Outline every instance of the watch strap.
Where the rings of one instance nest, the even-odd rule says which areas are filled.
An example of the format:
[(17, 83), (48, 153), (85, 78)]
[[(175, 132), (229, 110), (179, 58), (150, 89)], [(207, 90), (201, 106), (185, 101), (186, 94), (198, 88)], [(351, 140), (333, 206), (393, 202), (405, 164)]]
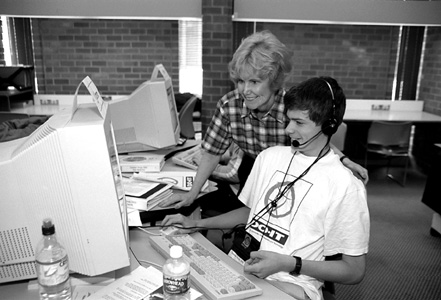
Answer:
[(300, 273), (302, 266), (302, 261), (301, 257), (295, 256), (292, 257), (295, 258), (296, 261), (295, 268), (293, 269), (294, 270), (288, 273), (293, 276), (298, 276)]

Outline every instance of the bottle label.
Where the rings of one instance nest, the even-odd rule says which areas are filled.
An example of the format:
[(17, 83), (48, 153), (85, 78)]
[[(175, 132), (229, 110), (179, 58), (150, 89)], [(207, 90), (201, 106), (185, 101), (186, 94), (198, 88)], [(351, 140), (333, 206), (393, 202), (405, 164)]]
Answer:
[(54, 286), (62, 283), (69, 279), (69, 272), (68, 257), (67, 256), (57, 261), (46, 263), (36, 261), (37, 271), (38, 280), (39, 284), (46, 286)]
[(190, 288), (189, 281), (189, 273), (185, 274), (187, 275), (181, 276), (172, 276), (164, 274), (163, 279), (163, 285), (164, 293), (173, 294), (182, 294), (186, 293), (189, 289)]

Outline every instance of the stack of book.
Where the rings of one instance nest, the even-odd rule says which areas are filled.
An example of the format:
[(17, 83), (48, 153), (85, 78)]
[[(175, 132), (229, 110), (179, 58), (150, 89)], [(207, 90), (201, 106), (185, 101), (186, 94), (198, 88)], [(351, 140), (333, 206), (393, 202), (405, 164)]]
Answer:
[(142, 180), (131, 179), (127, 178), (123, 178), (123, 181), (127, 205), (128, 209), (134, 209), (138, 210), (147, 211), (151, 210), (163, 201), (172, 195), (172, 189), (171, 191), (172, 184), (164, 183), (151, 182)]
[(148, 153), (150, 154), (144, 153), (134, 154), (119, 155), (119, 159), (121, 170), (121, 172), (160, 172), (165, 163), (165, 155), (160, 154)]

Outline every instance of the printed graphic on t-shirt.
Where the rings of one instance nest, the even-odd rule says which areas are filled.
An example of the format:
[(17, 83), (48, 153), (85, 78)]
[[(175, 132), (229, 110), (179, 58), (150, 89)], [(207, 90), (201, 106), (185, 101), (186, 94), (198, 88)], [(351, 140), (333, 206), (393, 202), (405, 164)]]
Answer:
[(299, 180), (291, 187), (283, 193), (288, 184), (298, 178), (288, 173), (285, 178), (285, 172), (281, 171), (276, 171), (270, 179), (261, 198), (258, 201), (255, 212), (256, 214), (266, 207), (259, 215), (255, 217), (250, 229), (258, 240), (265, 240), (279, 247), (283, 247), (286, 243), (289, 237), (290, 227), (296, 215), (300, 209), (302, 203), (312, 186), (312, 183), (304, 180), (303, 178)]

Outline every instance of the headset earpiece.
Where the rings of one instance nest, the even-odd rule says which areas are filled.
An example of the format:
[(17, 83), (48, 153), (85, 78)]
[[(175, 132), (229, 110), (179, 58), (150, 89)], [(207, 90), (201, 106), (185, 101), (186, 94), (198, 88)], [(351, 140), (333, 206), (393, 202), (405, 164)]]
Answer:
[(335, 117), (335, 102), (334, 93), (330, 84), (324, 79), (322, 79), (327, 85), (329, 88), (331, 94), (332, 104), (332, 117), (326, 121), (322, 123), (322, 129), (321, 129), (324, 134), (328, 136), (331, 136), (336, 133), (336, 132), (338, 128), (338, 123), (336, 118)]
[(338, 129), (337, 120), (334, 118), (330, 119), (329, 119), (322, 124), (322, 131), (325, 135), (330, 136), (336, 133), (337, 129)]

